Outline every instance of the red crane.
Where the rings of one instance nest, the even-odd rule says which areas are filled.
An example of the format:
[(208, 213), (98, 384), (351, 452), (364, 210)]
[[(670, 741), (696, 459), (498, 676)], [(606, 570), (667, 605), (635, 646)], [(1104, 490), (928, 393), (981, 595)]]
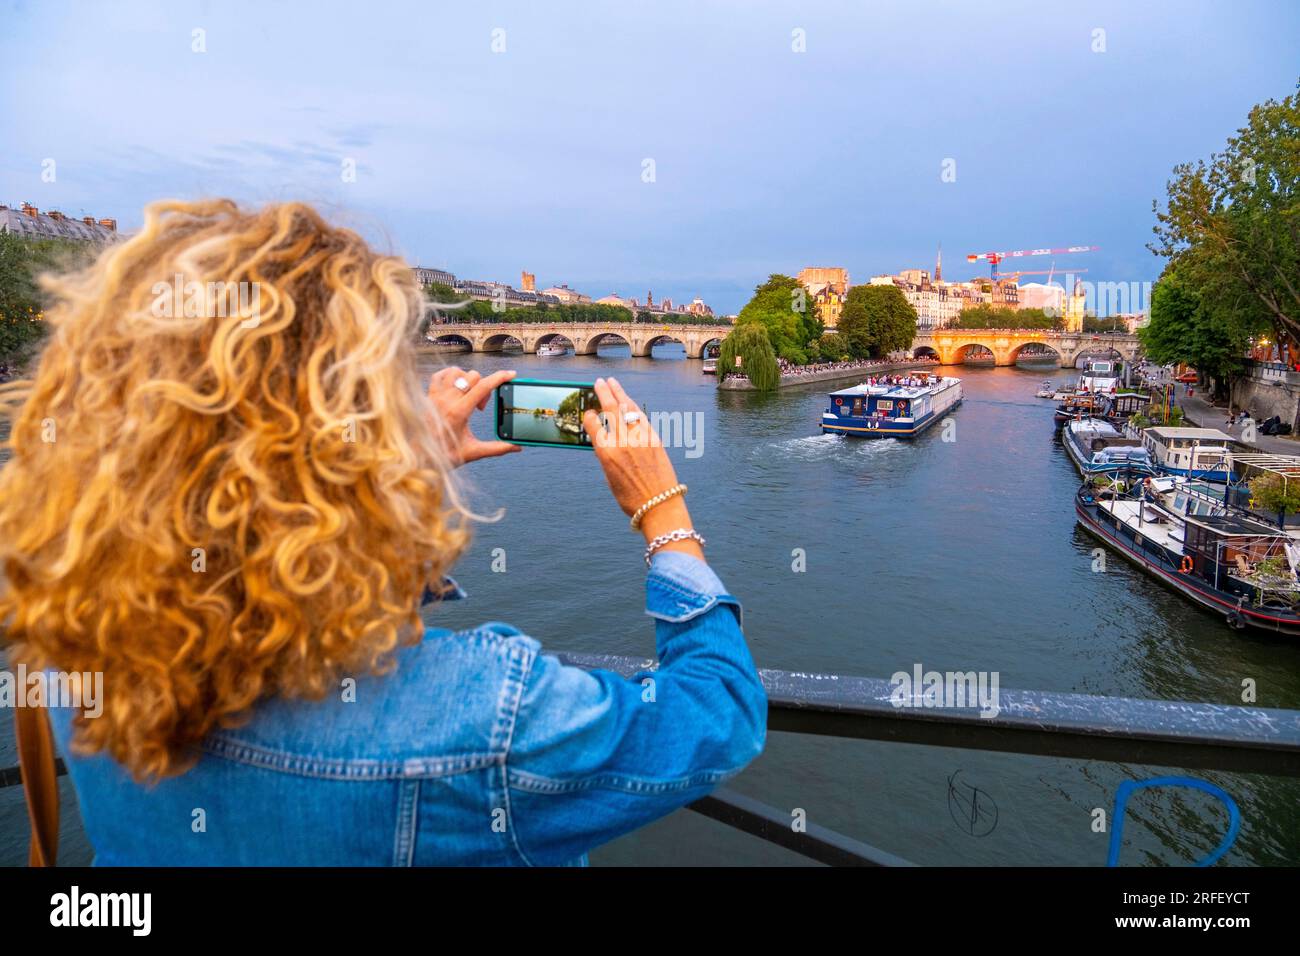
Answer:
[(967, 255), (967, 261), (972, 263), (981, 260), (986, 260), (990, 261), (991, 279), (996, 282), (999, 278), (998, 271), (998, 263), (1005, 259), (1047, 255), (1079, 253), (1099, 250), (1098, 246), (1073, 246), (1075, 247), (1031, 249), (1002, 252), (989, 252)]

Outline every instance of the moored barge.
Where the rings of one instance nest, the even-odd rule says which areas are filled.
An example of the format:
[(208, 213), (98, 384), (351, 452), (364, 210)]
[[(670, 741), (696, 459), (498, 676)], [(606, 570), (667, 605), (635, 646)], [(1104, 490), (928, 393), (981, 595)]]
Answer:
[(1199, 493), (1186, 478), (1140, 478), (1130, 481), (1112, 475), (1106, 488), (1087, 482), (1076, 494), (1076, 516), (1083, 527), (1140, 568), (1208, 610), (1222, 615), (1233, 629), (1251, 628), (1292, 637), (1300, 635), (1300, 583), (1296, 571), (1297, 550), (1290, 537), (1249, 515), (1229, 507), (1211, 495)]

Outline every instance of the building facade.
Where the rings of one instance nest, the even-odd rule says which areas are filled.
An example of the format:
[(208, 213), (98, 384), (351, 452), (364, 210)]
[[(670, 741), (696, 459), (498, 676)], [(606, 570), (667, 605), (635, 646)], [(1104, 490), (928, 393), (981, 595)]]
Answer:
[(456, 288), (456, 276), (444, 270), (415, 266), (411, 269), (415, 274), (418, 282), (423, 287), (435, 284), (440, 284)]
[(591, 304), (591, 297), (571, 289), (565, 283), (542, 290), (543, 295), (554, 296), (561, 304)]

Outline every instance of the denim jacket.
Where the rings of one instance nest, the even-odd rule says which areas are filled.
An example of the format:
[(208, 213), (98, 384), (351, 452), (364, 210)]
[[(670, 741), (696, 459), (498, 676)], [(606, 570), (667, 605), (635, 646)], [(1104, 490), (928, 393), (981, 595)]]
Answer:
[[(209, 734), (197, 765), (180, 776), (142, 787), (109, 757), (70, 754), (71, 710), (51, 710), (56, 739), (67, 762), (97, 865), (538, 865), (585, 864), (588, 850), (689, 804), (744, 767), (764, 748), (767, 698), (741, 632), (739, 605), (705, 563), (678, 552), (658, 552), (647, 579), (647, 611), (655, 620), (659, 667), (628, 679), (609, 671), (585, 671), (543, 654), (538, 642), (505, 624), (487, 623), (469, 631), (427, 630), (420, 644), (399, 651), (396, 672), (357, 680), (352, 700), (263, 700), (245, 726)], [(105, 694), (111, 703), (112, 674), (105, 674)]]

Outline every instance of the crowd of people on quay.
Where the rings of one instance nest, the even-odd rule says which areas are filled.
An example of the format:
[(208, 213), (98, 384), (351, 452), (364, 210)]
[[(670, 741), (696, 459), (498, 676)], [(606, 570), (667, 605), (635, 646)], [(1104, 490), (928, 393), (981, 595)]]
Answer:
[[(863, 359), (802, 365), (796, 365), (778, 358), (778, 367), (783, 378), (802, 377), (828, 371), (848, 371), (862, 369), (872, 369), (896, 363), (896, 360), (883, 358), (875, 359)], [(908, 362), (937, 365), (939, 360), (921, 357)]]
[(894, 387), (899, 386), (916, 388), (937, 385), (940, 380), (940, 375), (929, 373), (919, 374), (899, 374), (875, 376), (869, 376), (864, 383), (870, 386), (879, 386)]

